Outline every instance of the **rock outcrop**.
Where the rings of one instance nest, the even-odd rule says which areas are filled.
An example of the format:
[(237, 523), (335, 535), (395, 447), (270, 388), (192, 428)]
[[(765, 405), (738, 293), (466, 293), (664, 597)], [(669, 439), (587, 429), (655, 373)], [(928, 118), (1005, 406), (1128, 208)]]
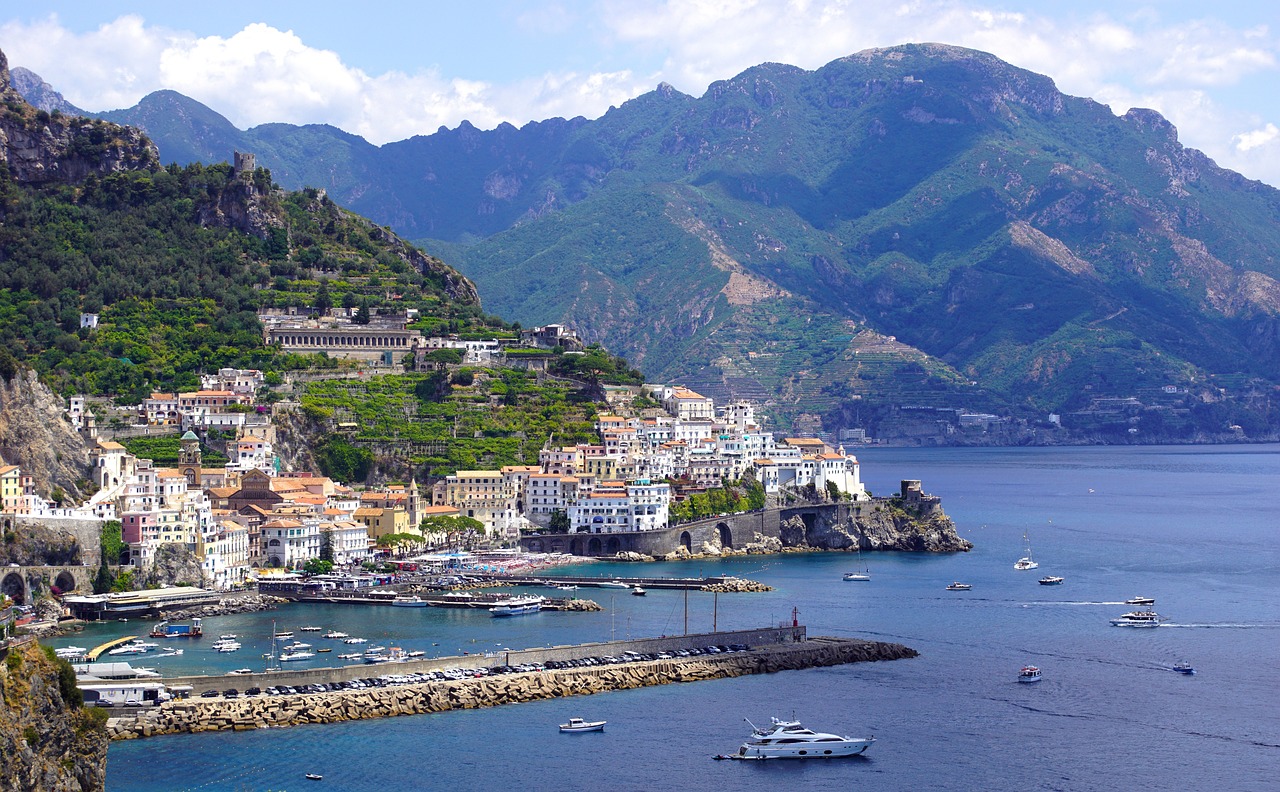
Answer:
[(72, 677), (61, 677), (58, 665), (32, 640), (10, 648), (0, 667), (0, 789), (13, 791), (84, 792), (104, 789), (107, 743), (105, 719), (100, 712), (92, 712), (67, 699), (76, 693)]
[(822, 513), (808, 525), (797, 516), (787, 520), (781, 526), (781, 544), (787, 547), (821, 550), (887, 550), (917, 552), (947, 552), (966, 551), (972, 548), (972, 544), (958, 536), (954, 524), (939, 507), (917, 506), (897, 498), (879, 498), (860, 510), (849, 521), (838, 523), (830, 520)]
[(22, 369), (6, 380), (0, 376), (0, 453), (5, 463), (20, 465), (23, 473), (33, 476), (37, 492), (47, 498), (58, 488), (73, 498), (82, 497), (89, 470), (88, 448), (85, 442), (66, 419), (64, 402), (40, 381), (34, 371)]
[(15, 564), (21, 566), (58, 566), (79, 564), (88, 558), (82, 558), (82, 548), (74, 535), (37, 524), (24, 524), (18, 529), (8, 529), (0, 539), (0, 567)]
[(164, 587), (180, 585), (204, 586), (206, 582), (204, 573), (199, 560), (185, 545), (174, 543), (167, 543), (157, 546), (151, 564), (146, 567), (142, 581), (143, 585)]
[(5, 105), (0, 114), (0, 165), (5, 165), (16, 182), (28, 184), (80, 182), (90, 175), (105, 175), (119, 171), (134, 170), (158, 165), (159, 157), (156, 147), (140, 130), (94, 119), (46, 112), (29, 105), (12, 85), (6, 57), (0, 51), (0, 101)]
[(853, 639), (816, 637), (805, 641), (760, 647), (746, 652), (638, 662), (619, 665), (534, 672), (372, 689), (280, 697), (252, 697), (236, 699), (194, 699), (167, 703), (156, 710), (128, 718), (111, 719), (108, 728), (111, 739), (131, 739), (163, 734), (255, 729), (470, 709), (682, 682), (691, 682), (860, 662), (903, 659), (918, 656), (917, 651), (902, 645)]

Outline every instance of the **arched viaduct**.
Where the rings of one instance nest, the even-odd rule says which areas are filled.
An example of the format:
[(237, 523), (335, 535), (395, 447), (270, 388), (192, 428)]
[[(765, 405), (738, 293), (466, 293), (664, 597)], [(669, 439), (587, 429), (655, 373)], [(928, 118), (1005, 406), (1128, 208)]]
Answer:
[(94, 568), (83, 566), (10, 566), (0, 568), (0, 591), (12, 598), (18, 604), (31, 604), (36, 597), (50, 595), (55, 587), (60, 593), (90, 593), (92, 589), (92, 580)]

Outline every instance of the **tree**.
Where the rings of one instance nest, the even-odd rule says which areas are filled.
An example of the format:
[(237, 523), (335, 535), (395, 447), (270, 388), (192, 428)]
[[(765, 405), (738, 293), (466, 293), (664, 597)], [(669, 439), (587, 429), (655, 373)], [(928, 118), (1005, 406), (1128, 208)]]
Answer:
[(551, 513), (550, 521), (548, 527), (548, 532), (560, 534), (568, 533), (571, 526), (567, 513), (561, 509), (554, 509)]
[(316, 558), (311, 558), (303, 566), (303, 570), (305, 574), (312, 575), (326, 574), (332, 571), (334, 565), (332, 561)]
[(829, 480), (825, 482), (825, 488), (829, 499), (833, 501), (840, 501), (842, 493), (837, 484), (833, 481)]
[(357, 307), (360, 303), (355, 294), (350, 291), (346, 291), (343, 295), (341, 304), (343, 309), (348, 310)]
[(371, 318), (371, 314), (368, 302), (367, 300), (361, 302), (353, 320), (354, 324), (365, 325), (369, 325)]
[(332, 564), (334, 560), (332, 537), (331, 531), (321, 531), (321, 547), (319, 553), (320, 560), (326, 561)]
[(332, 299), (330, 294), (329, 285), (327, 280), (322, 279), (317, 288), (313, 302), (313, 305), (319, 313), (324, 314), (332, 307)]
[(122, 537), (122, 525), (120, 521), (110, 520), (103, 524), (100, 537), (100, 546), (103, 565), (118, 565), (122, 555), (127, 546)]

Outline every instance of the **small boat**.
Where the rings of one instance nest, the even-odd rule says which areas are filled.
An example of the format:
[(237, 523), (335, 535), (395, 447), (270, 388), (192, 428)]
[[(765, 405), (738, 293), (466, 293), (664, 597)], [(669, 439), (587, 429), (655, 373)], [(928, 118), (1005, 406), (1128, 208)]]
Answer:
[(386, 651), (386, 647), (378, 645), (370, 648), (365, 651), (364, 654), (369, 655), (378, 654), (382, 652)]
[(1172, 670), (1185, 675), (1195, 675), (1196, 671), (1189, 663), (1181, 662), (1172, 666)]
[(631, 587), (631, 585), (618, 580), (611, 581), (607, 581), (599, 583), (598, 586), (602, 588), (613, 588), (626, 589)]
[(1038, 563), (1033, 560), (1028, 535), (1024, 530), (1025, 556), (1019, 559), (1014, 566), (1014, 570), (1028, 570), (1038, 568)]
[(563, 591), (576, 591), (579, 587), (575, 585), (559, 585), (554, 587), (555, 589)]
[(283, 648), (287, 651), (290, 651), (304, 649), (308, 649), (312, 647), (312, 645), (308, 643), (302, 642), (295, 642)]
[(55, 650), (55, 656), (64, 659), (81, 656), (87, 652), (87, 648), (74, 646), (66, 646)]
[(323, 775), (312, 773), (307, 773), (304, 777), (308, 780), (318, 781), (323, 780)]
[(308, 659), (314, 656), (314, 653), (303, 651), (298, 652), (284, 652), (279, 658), (280, 662), (299, 661)]
[(242, 668), (240, 669), (236, 669), (227, 673), (226, 675), (235, 675), (239, 676), (252, 674), (254, 672), (248, 668)]
[(344, 643), (352, 645), (366, 643), (368, 639), (360, 638), (349, 638), (344, 640)]
[(318, 653), (329, 653), (333, 651), (332, 648), (320, 648), (315, 650)]
[(281, 632), (277, 633), (274, 633), (273, 637), (278, 640), (285, 640), (292, 639), (294, 635), (293, 632)]
[(408, 652), (406, 656), (410, 658), (422, 657), (425, 656), (426, 652), (422, 650), (414, 650)]
[(842, 578), (845, 581), (866, 582), (871, 580), (868, 567), (863, 564), (861, 560), (861, 551), (859, 547), (858, 554), (858, 569), (844, 574)]
[(1053, 575), (1042, 577), (1039, 581), (1039, 585), (1059, 585), (1064, 582), (1064, 578), (1060, 576), (1054, 576)]
[(973, 585), (956, 581), (946, 587), (946, 590), (951, 591), (966, 591), (971, 589)]
[(760, 760), (784, 758), (794, 759), (851, 757), (862, 754), (875, 742), (875, 737), (857, 738), (827, 733), (818, 733), (804, 727), (797, 721), (785, 721), (773, 718), (770, 728), (758, 728), (748, 722), (753, 728), (751, 737), (741, 745), (736, 754), (720, 755), (727, 759)]
[(1142, 596), (1135, 596), (1125, 601), (1124, 604), (1130, 605), (1151, 606), (1155, 604), (1155, 598)]
[(241, 647), (241, 644), (237, 643), (229, 643), (214, 647), (220, 653), (230, 653), (238, 651)]
[(318, 626), (304, 626), (299, 628), (300, 630), (306, 632), (319, 632), (323, 630), (323, 628)]
[(635, 596), (646, 596), (646, 590), (639, 586), (635, 586), (631, 591), (631, 594)]
[(607, 721), (601, 721), (589, 722), (579, 718), (571, 718), (568, 723), (560, 724), (558, 729), (562, 733), (578, 733), (603, 731)]
[(363, 657), (363, 653), (346, 653), (337, 655), (337, 658), (347, 660), (361, 658)]
[(1109, 621), (1114, 626), (1145, 628), (1153, 628), (1158, 627), (1163, 618), (1155, 612), (1150, 610), (1129, 612)]
[(1017, 681), (1021, 683), (1032, 683), (1041, 681), (1041, 670), (1035, 666), (1028, 665), (1023, 667), (1019, 673)]
[(390, 604), (397, 607), (427, 607), (428, 603), (417, 596), (404, 596), (402, 595), (395, 598)]
[(221, 634), (218, 639), (220, 641), (233, 641), (238, 638), (238, 634)]
[(322, 636), (327, 639), (345, 639), (349, 637), (348, 633), (337, 631), (331, 631), (327, 633)]

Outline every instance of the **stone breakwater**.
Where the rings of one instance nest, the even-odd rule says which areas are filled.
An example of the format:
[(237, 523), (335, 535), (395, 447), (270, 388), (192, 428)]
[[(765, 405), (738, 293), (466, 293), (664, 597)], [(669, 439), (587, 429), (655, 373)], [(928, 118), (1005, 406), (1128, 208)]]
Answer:
[(904, 645), (842, 638), (816, 637), (802, 642), (764, 646), (740, 653), (638, 662), (620, 665), (534, 672), (372, 689), (303, 695), (212, 700), (194, 699), (166, 703), (157, 709), (131, 717), (110, 719), (107, 729), (112, 740), (123, 740), (167, 734), (230, 730), (238, 731), (471, 709), (675, 683), (717, 679), (860, 662), (903, 659), (918, 656), (916, 651)]
[(287, 603), (286, 599), (268, 595), (248, 594), (222, 598), (219, 603), (186, 609), (166, 610), (161, 613), (161, 618), (172, 620), (184, 620), (192, 618), (256, 612), (276, 609), (279, 605)]

